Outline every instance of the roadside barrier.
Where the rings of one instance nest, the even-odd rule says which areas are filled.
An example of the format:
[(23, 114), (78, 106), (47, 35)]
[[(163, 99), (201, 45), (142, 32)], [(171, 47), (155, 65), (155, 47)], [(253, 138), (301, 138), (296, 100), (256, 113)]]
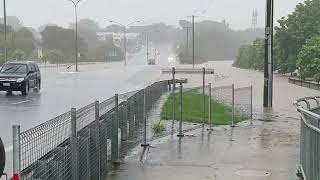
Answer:
[(308, 97), (300, 99), (294, 102), (297, 108), (298, 112), (300, 112), (301, 118), (301, 125), (300, 146), (300, 163), (298, 173), (297, 175), (306, 180), (313, 180), (320, 179), (320, 95), (315, 97)]

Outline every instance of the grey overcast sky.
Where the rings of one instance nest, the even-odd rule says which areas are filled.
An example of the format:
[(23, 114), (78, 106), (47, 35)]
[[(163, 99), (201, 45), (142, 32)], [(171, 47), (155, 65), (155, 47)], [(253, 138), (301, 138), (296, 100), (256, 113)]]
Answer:
[[(251, 27), (251, 15), (253, 10), (257, 9), (259, 14), (258, 21), (258, 26), (262, 27), (264, 23), (265, 8), (266, 0), (83, 0), (79, 6), (78, 13), (80, 18), (90, 18), (98, 22), (102, 26), (109, 25), (108, 20), (115, 20), (123, 23), (127, 23), (136, 20), (141, 20), (148, 24), (156, 22), (162, 22), (173, 25), (178, 25), (178, 20), (183, 19), (187, 19), (189, 15), (194, 14), (200, 15), (199, 20), (215, 20), (217, 21), (226, 20), (233, 29), (245, 29)], [(7, 16), (17, 16), (22, 20), (24, 25), (36, 28), (44, 24), (53, 23), (66, 27), (74, 20), (74, 13), (72, 4), (67, 0), (7, 0)], [(275, 0), (275, 18), (277, 19), (293, 11), (296, 5), (304, 0)], [(3, 13), (3, 5), (1, 0), (0, 10), (1, 16)]]

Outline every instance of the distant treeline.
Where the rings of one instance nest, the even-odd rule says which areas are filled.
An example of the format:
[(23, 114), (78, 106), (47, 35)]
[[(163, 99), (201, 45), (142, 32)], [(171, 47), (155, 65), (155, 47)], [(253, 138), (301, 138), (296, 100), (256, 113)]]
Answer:
[[(274, 70), (284, 74), (289, 73), (293, 74), (296, 72), (301, 79), (309, 78), (313, 78), (320, 82), (320, 20), (320, 13), (319, 9), (320, 5), (320, 0), (307, 0), (306, 2), (300, 3), (296, 6), (295, 11), (291, 14), (278, 20), (279, 25), (275, 27), (274, 44)], [(263, 69), (264, 53), (264, 39), (258, 39), (251, 43), (247, 43), (239, 48), (238, 56), (234, 63), (235, 66), (242, 68), (259, 69), (257, 70)]]
[[(62, 63), (73, 62), (75, 58), (75, 50), (74, 46), (75, 40), (75, 23), (70, 24), (70, 28), (64, 28), (54, 24), (44, 24), (37, 29), (24, 27), (22, 22), (16, 17), (12, 16), (8, 16), (7, 19), (7, 48), (8, 60), (35, 60), (53, 63)], [(101, 28), (98, 23), (90, 19), (81, 19), (78, 23), (78, 43), (79, 61), (110, 61), (123, 60), (124, 56), (123, 47), (116, 47), (111, 39), (105, 40), (103, 41), (98, 39), (97, 32), (108, 32), (123, 33), (123, 27), (116, 25), (110, 25), (104, 28)], [(145, 44), (146, 38), (148, 36), (150, 42), (157, 44), (162, 43), (173, 43), (177, 41), (179, 30), (178, 28), (160, 23), (143, 26), (133, 26), (127, 29), (128, 32), (140, 33), (139, 43), (130, 46), (130, 43), (127, 44), (129, 51), (129, 47), (139, 49), (139, 45)], [(5, 47), (3, 18), (0, 18), (0, 63), (4, 61), (4, 51)], [(42, 57), (38, 58), (38, 51), (42, 51)]]
[[(195, 55), (197, 63), (210, 60), (231, 60), (235, 58), (237, 54), (239, 47), (243, 44), (251, 42), (258, 37), (263, 37), (264, 32), (263, 29), (259, 29), (235, 30), (231, 29), (228, 24), (224, 21), (220, 22), (208, 21), (204, 21), (195, 23)], [(177, 51), (179, 55), (180, 59), (183, 63), (191, 63), (192, 49), (192, 34), (191, 23), (187, 21), (180, 21), (181, 30), (180, 31), (179, 40), (177, 44)], [(187, 34), (187, 27), (189, 30), (188, 37)], [(187, 38), (189, 40), (187, 46)]]

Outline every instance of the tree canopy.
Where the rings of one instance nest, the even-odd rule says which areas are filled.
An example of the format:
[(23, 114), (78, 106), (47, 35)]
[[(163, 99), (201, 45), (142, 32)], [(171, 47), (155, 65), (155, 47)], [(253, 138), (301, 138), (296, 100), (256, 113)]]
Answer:
[[(75, 32), (71, 29), (65, 29), (60, 27), (54, 26), (48, 26), (41, 32), (42, 38), (42, 43), (44, 52), (53, 50), (56, 51), (61, 52), (64, 58), (61, 62), (69, 62), (73, 60), (71, 59), (74, 59), (75, 36)], [(88, 50), (88, 46), (84, 39), (80, 37), (78, 37), (78, 51), (83, 58), (79, 58), (85, 60)]]
[[(255, 38), (263, 36), (263, 29), (250, 29), (239, 31), (232, 30), (226, 22), (226, 21), (219, 22), (211, 21), (203, 21), (195, 24), (195, 49), (196, 63), (200, 63), (204, 61), (213, 60), (229, 60), (234, 59), (240, 46), (245, 43), (253, 41)], [(178, 54), (183, 55), (183, 57), (180, 56), (181, 61), (185, 63), (190, 63), (192, 48), (192, 35), (191, 22), (182, 20), (180, 23), (181, 28), (180, 33), (180, 38), (178, 44)], [(187, 27), (189, 32), (187, 37)], [(188, 45), (187, 44), (187, 39), (189, 40)]]
[[(320, 33), (320, 13), (319, 9), (320, 5), (320, 0), (306, 0), (306, 1), (297, 5), (293, 13), (288, 15), (287, 17), (282, 17), (278, 22), (279, 26), (275, 27), (274, 44), (274, 69), (282, 73), (292, 73), (298, 70), (301, 78), (312, 77), (316, 75), (315, 71), (319, 71), (320, 69), (316, 70), (318, 65), (319, 59), (318, 49), (320, 45), (319, 37)], [(239, 50), (238, 57), (235, 62), (235, 65), (242, 68), (253, 68), (249, 67), (243, 66), (243, 61), (248, 61), (253, 64), (261, 59), (247, 59), (248, 54), (243, 51), (244, 47), (248, 47), (252, 52), (253, 48), (253, 44), (245, 44)], [(260, 48), (264, 53), (263, 47)], [(263, 63), (260, 68), (263, 68)], [(264, 60), (263, 56), (261, 60)]]

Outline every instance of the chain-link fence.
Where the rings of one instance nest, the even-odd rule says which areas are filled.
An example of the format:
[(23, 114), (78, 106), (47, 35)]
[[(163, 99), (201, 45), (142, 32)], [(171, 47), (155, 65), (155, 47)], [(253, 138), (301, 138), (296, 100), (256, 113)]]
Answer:
[[(211, 125), (224, 125), (227, 123), (233, 126), (240, 121), (249, 120), (252, 124), (252, 86), (247, 87), (235, 88), (234, 85), (216, 87), (212, 88), (211, 84), (204, 86), (188, 88), (183, 88), (181, 83), (180, 87), (176, 87), (176, 90), (171, 92), (170, 96), (166, 99), (163, 100), (162, 107), (160, 116), (163, 118), (158, 122), (152, 122), (153, 124), (160, 123), (165, 127), (165, 131), (159, 135), (168, 135), (169, 133), (173, 134), (177, 132), (181, 133), (195, 129), (206, 124)], [(154, 116), (158, 117), (160, 112), (154, 112)]]
[(13, 126), (14, 151), (14, 179), (35, 179), (39, 180), (62, 179), (84, 179), (97, 180), (106, 176), (108, 169), (110, 169), (110, 163), (117, 161), (119, 157), (124, 155), (133, 147), (139, 144), (147, 145), (147, 116), (161, 96), (168, 91), (169, 81), (161, 81), (151, 85), (144, 89), (115, 96), (100, 103), (95, 102), (77, 110), (73, 108), (72, 110), (25, 132), (20, 133), (20, 126)]
[(297, 105), (298, 110), (301, 114), (301, 124), (300, 145), (300, 162), (299, 171), (298, 175), (302, 178), (306, 180), (320, 179), (320, 97), (308, 97), (299, 100), (295, 102), (296, 107)]

